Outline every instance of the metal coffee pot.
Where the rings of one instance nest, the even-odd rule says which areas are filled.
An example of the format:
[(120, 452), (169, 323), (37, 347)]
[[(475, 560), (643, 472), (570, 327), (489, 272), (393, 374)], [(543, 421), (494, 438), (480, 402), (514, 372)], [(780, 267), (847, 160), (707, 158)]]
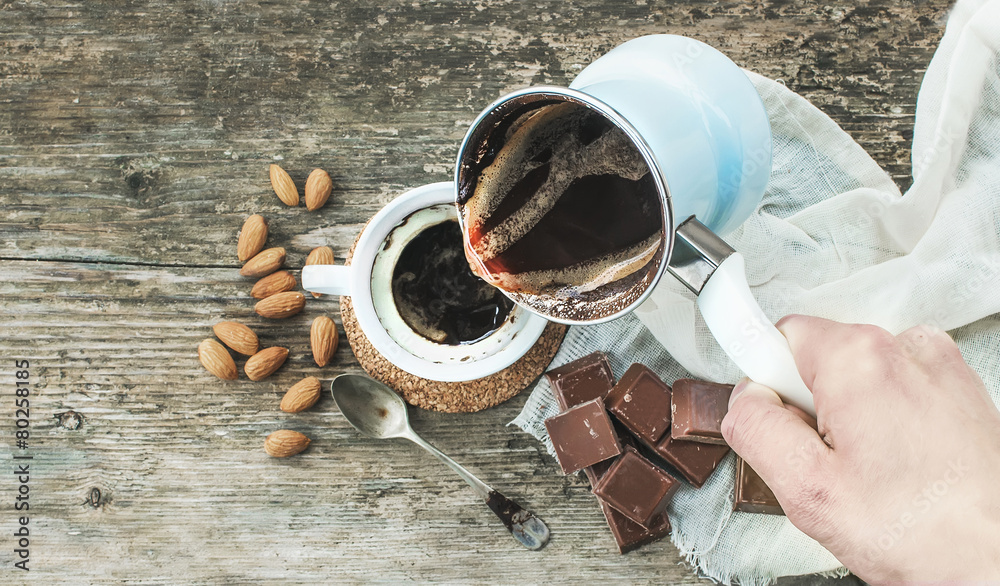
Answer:
[(721, 238), (745, 221), (761, 201), (771, 171), (771, 135), (769, 121), (759, 94), (743, 71), (722, 53), (699, 41), (674, 35), (652, 35), (628, 41), (587, 66), (568, 87), (532, 87), (508, 94), (487, 107), (474, 121), (461, 146), (456, 167), (456, 194), (462, 193), (476, 167), (475, 162), (494, 133), (504, 132), (514, 119), (549, 105), (567, 101), (593, 110), (626, 134), (641, 154), (653, 176), (659, 198), (665, 238), (653, 262), (655, 272), (628, 304), (585, 319), (560, 311), (558, 302), (541, 311), (537, 303), (526, 303), (524, 294), (509, 294), (515, 302), (549, 320), (568, 324), (597, 323), (614, 319), (634, 310), (648, 297), (664, 272), (669, 272), (697, 296), (697, 304), (711, 332), (734, 362), (752, 379), (773, 389), (787, 402), (814, 414), (812, 395), (800, 377), (786, 340), (761, 310), (747, 285), (743, 257)]

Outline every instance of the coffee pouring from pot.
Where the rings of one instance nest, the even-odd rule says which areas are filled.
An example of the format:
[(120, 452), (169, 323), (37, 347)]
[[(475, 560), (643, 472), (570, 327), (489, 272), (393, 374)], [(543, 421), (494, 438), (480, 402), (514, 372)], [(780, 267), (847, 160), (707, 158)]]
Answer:
[[(569, 87), (532, 87), (506, 95), (489, 106), (475, 119), (460, 148), (455, 175), (456, 196), (467, 254), (474, 272), (496, 285), (518, 305), (549, 320), (569, 324), (593, 324), (615, 319), (633, 310), (646, 300), (664, 272), (669, 272), (695, 294), (704, 320), (723, 349), (749, 378), (774, 389), (784, 401), (815, 415), (812, 395), (800, 377), (787, 341), (761, 310), (747, 284), (743, 257), (719, 237), (740, 225), (757, 207), (765, 190), (771, 166), (771, 130), (762, 101), (747, 76), (723, 54), (699, 41), (672, 35), (653, 35), (628, 41), (586, 67)], [(567, 142), (571, 158), (587, 147), (609, 149), (590, 159), (602, 161), (620, 152), (614, 141), (626, 141), (648, 171), (640, 180), (627, 156), (615, 162), (624, 170), (616, 178), (604, 164), (591, 175), (564, 178), (548, 159)], [(553, 196), (537, 186), (574, 183), (574, 197)], [(521, 165), (525, 176), (504, 176), (512, 161)], [(507, 199), (490, 192), (491, 185), (504, 184), (501, 191), (520, 194)], [(530, 137), (542, 137), (548, 146), (532, 149)], [(620, 189), (627, 206), (608, 203)]]

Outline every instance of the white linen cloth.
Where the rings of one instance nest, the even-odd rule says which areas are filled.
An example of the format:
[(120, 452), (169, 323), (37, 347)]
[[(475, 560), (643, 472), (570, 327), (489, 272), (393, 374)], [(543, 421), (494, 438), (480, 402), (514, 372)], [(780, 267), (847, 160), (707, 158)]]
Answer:
[[(896, 333), (923, 322), (949, 330), (969, 364), (983, 377), (995, 403), (1000, 403), (1000, 235), (1000, 0), (962, 0), (954, 7), (940, 45), (926, 73), (918, 97), (912, 155), (913, 186), (903, 195), (885, 172), (833, 120), (778, 82), (748, 73), (764, 101), (774, 133), (773, 166), (767, 191), (757, 211), (726, 240), (746, 258), (749, 284), (765, 313), (773, 320), (794, 312), (847, 322), (876, 324)], [(786, 575), (847, 572), (835, 557), (780, 516), (731, 512), (734, 460), (731, 454), (701, 489), (681, 486), (669, 510), (675, 545), (701, 574), (725, 583), (764, 584)], [(652, 295), (634, 314), (603, 325), (571, 328), (553, 363), (554, 367), (598, 349), (608, 353), (617, 379), (632, 362), (645, 362), (668, 383), (685, 376), (734, 383), (743, 376), (716, 343), (698, 313), (692, 294), (667, 274)], [(558, 410), (544, 379), (533, 391), (521, 414), (512, 422), (551, 447), (542, 422)]]

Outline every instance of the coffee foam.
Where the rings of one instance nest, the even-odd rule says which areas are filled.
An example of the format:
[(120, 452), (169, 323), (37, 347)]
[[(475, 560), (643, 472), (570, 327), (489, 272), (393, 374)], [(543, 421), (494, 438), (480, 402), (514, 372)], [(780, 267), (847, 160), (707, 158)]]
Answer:
[[(549, 212), (573, 181), (589, 175), (616, 174), (631, 180), (639, 180), (650, 171), (644, 159), (624, 132), (608, 123), (601, 134), (591, 141), (584, 143), (596, 115), (586, 108), (569, 102), (545, 106), (531, 113), (524, 121), (514, 125), (506, 142), (491, 164), (480, 173), (473, 196), (465, 203), (464, 219), (471, 232), (480, 236), (471, 248), (483, 262), (495, 258), (535, 227), (544, 215)], [(544, 164), (550, 165), (546, 180), (529, 199), (513, 213), (488, 230), (484, 229), (502, 202), (526, 175)], [(606, 267), (599, 263), (593, 266), (603, 271)], [(546, 150), (552, 151), (548, 157), (544, 157)], [(618, 262), (608, 258), (606, 262)]]
[(572, 288), (572, 294), (587, 293), (616, 282), (640, 270), (653, 260), (660, 247), (662, 239), (659, 235), (652, 235), (644, 241), (617, 254), (606, 256), (559, 270), (533, 271), (522, 273), (501, 272), (491, 275), (491, 283), (509, 292), (548, 293), (559, 292), (564, 295), (571, 294), (568, 288)]
[(508, 292), (507, 295), (516, 303), (541, 315), (579, 322), (588, 322), (616, 314), (628, 308), (637, 300), (651, 283), (656, 271), (652, 261), (647, 267), (634, 272), (620, 280), (603, 286), (591, 291), (582, 292), (573, 287), (567, 287), (560, 290), (547, 291), (541, 294), (529, 294), (521, 292)]

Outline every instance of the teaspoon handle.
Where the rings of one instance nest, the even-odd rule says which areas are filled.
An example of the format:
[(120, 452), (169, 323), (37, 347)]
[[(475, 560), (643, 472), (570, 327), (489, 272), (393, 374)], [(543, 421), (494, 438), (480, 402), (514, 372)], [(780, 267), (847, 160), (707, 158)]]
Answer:
[(549, 540), (549, 530), (543, 521), (530, 512), (524, 509), (518, 504), (493, 489), (486, 499), (486, 503), (502, 522), (515, 539), (528, 549), (535, 550), (541, 549)]
[(451, 468), (483, 498), (486, 499), (493, 490), (491, 487), (480, 480), (462, 466), (446, 455), (415, 433), (411, 433), (405, 437), (423, 448)]
[(549, 530), (545, 523), (533, 514), (480, 480), (462, 466), (414, 433), (410, 433), (406, 437), (432, 454), (451, 468), (477, 492), (485, 501), (488, 507), (493, 511), (516, 540), (528, 549), (539, 550), (549, 541)]

